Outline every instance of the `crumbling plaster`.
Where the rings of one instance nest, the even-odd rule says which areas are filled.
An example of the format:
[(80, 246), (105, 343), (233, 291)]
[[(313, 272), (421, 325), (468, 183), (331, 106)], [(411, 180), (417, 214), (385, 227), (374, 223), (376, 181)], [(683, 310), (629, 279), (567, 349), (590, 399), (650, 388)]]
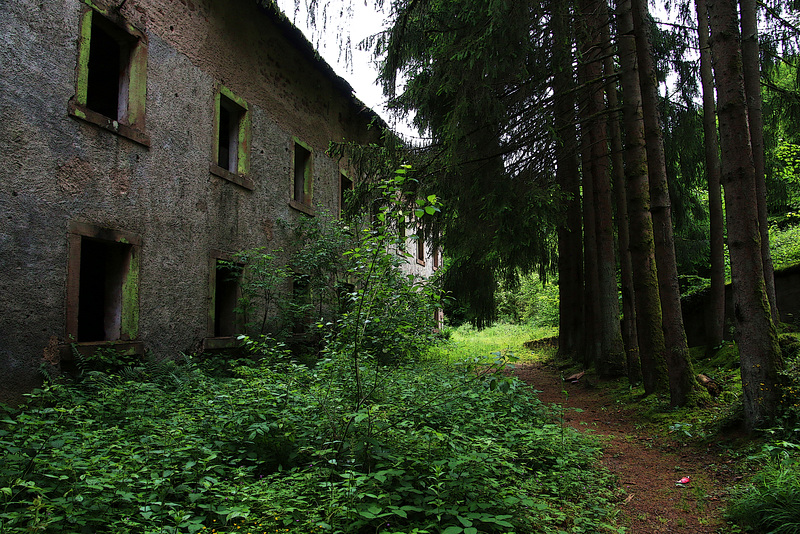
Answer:
[[(53, 338), (65, 343), (65, 304), (69, 224), (75, 221), (136, 234), (141, 238), (139, 294), (139, 336), (146, 349), (162, 357), (197, 348), (207, 333), (208, 270), (210, 250), (232, 251), (260, 245), (281, 246), (271, 231), (277, 221), (304, 216), (287, 205), (291, 195), (293, 138), (298, 137), (314, 149), (314, 202), (337, 209), (339, 163), (323, 155), (330, 140), (377, 140), (366, 124), (373, 118), (334, 79), (287, 40), (283, 32), (253, 0), (128, 0), (121, 9), (124, 17), (148, 37), (148, 62), (145, 130), (151, 140), (149, 148), (67, 115), (67, 105), (75, 93), (79, 18), (88, 5), (80, 0), (62, 0), (53, 2), (8, 1), (0, 3), (0, 145), (4, 156), (0, 176), (0, 381), (0, 402), (15, 402), (36, 383), (43, 355), (53, 360)], [(251, 191), (210, 174), (214, 90), (221, 83), (246, 100), (252, 114)]]

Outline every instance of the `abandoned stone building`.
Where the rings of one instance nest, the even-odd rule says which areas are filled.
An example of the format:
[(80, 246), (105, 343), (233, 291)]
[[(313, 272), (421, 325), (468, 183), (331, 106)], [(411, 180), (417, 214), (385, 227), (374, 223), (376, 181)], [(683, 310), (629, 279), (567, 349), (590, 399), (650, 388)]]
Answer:
[[(334, 212), (341, 209), (342, 191), (352, 186), (354, 177), (344, 162), (325, 156), (329, 141), (376, 142), (375, 115), (354, 97), (351, 87), (320, 58), (299, 30), (265, 0), (63, 0), (58, 2), (0, 1), (0, 131), (3, 160), (0, 179), (0, 402), (11, 402), (38, 383), (40, 365), (56, 365), (70, 342), (87, 351), (107, 345), (131, 352), (167, 355), (222, 344), (232, 335), (232, 290), (219, 274), (219, 263), (236, 251), (262, 245), (280, 247), (275, 221), (312, 216), (320, 206)], [(434, 261), (419, 245), (413, 268), (431, 270)]]

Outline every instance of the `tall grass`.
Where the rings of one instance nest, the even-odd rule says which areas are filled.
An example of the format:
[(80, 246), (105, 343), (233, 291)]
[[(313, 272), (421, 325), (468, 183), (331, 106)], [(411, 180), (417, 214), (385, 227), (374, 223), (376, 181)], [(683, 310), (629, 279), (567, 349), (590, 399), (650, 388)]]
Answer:
[(735, 500), (729, 506), (728, 514), (730, 519), (744, 526), (754, 529), (758, 532), (768, 532), (772, 534), (794, 534), (800, 531), (800, 465), (796, 459), (785, 458), (781, 461), (773, 461), (755, 477), (752, 484)]

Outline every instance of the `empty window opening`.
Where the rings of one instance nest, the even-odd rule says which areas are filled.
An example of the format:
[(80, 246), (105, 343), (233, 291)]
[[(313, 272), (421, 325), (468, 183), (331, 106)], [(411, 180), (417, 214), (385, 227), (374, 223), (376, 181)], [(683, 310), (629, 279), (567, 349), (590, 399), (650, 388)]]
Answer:
[(311, 298), (311, 287), (309, 277), (308, 275), (300, 274), (296, 274), (292, 281), (292, 292), (295, 303), (301, 306), (306, 306), (310, 304)]
[(123, 287), (129, 271), (132, 246), (124, 243), (108, 242), (82, 237), (81, 243), (78, 309), (78, 341), (82, 342), (119, 340), (121, 336), (123, 293)]
[(303, 204), (310, 205), (311, 201), (311, 151), (299, 144), (295, 142), (294, 175), (294, 182), (293, 199)]
[(348, 192), (353, 190), (354, 186), (353, 181), (348, 178), (343, 174), (340, 174), (340, 214), (344, 211), (347, 204), (348, 196)]
[(339, 313), (343, 314), (350, 310), (354, 301), (355, 284), (347, 282), (337, 282), (336, 287), (335, 285)]
[(220, 95), (220, 102), (218, 150), (218, 165), (223, 168), (233, 173), (238, 173), (238, 158), (239, 146), (240, 124), (244, 111), (235, 103), (224, 95)]
[(308, 275), (300, 274), (296, 274), (292, 282), (292, 293), (293, 297), (292, 308), (293, 332), (296, 334), (303, 334), (307, 332), (313, 320), (312, 317), (313, 306), (310, 280)]
[(137, 39), (117, 28), (113, 24), (95, 12), (91, 29), (86, 104), (88, 108), (114, 120), (121, 120), (126, 115), (128, 96), (127, 92), (131, 50)]
[(442, 309), (435, 309), (434, 314), (435, 328), (439, 330), (443, 329), (443, 322), (444, 318), (443, 311)]
[(237, 314), (236, 310), (238, 305), (241, 270), (240, 266), (233, 265), (229, 262), (217, 260), (216, 265), (214, 304), (214, 337), (228, 337), (237, 334)]
[(397, 220), (398, 242), (398, 246), (397, 253), (401, 255), (406, 255), (407, 251), (407, 224), (404, 216)]
[(384, 221), (381, 221), (380, 216), (384, 211), (384, 205), (383, 200), (379, 198), (371, 202), (370, 209), (370, 219), (373, 227), (380, 227), (384, 225)]
[(416, 250), (417, 248), (416, 257), (417, 263), (424, 265), (425, 259), (425, 246), (424, 237), (422, 233), (418, 233), (416, 237), (417, 237), (416, 242)]

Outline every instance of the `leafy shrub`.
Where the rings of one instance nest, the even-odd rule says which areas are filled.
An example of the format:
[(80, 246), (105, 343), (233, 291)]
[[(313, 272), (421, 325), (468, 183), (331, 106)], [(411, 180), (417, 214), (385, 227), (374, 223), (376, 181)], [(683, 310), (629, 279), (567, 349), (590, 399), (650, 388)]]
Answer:
[[(287, 253), (259, 248), (239, 252), (228, 267), (244, 269), (241, 278), (242, 296), (238, 310), (247, 320), (249, 334), (255, 338), (266, 333), (290, 347), (296, 356), (312, 355), (311, 361), (326, 350), (340, 353), (346, 350), (363, 358), (376, 358), (386, 362), (418, 357), (433, 340), (435, 310), (441, 307), (441, 296), (432, 282), (403, 273), (402, 266), (410, 255), (397, 253), (405, 239), (395, 231), (399, 222), (411, 216), (417, 219), (435, 214), (439, 209), (435, 196), (417, 200), (410, 212), (403, 204), (401, 192), (410, 179), (407, 168), (400, 168), (388, 182), (380, 186), (381, 206), (375, 221), (370, 219), (347, 223), (322, 210), (313, 218), (302, 217), (296, 225), (282, 225), (291, 235), (295, 248)], [(290, 281), (293, 288), (287, 291)]]
[(250, 336), (269, 335), (290, 345), (298, 353), (315, 353), (320, 350), (322, 339), (310, 326), (317, 320), (334, 321), (344, 307), (347, 273), (351, 266), (344, 252), (357, 246), (357, 239), (345, 224), (325, 210), (320, 210), (315, 217), (301, 217), (295, 225), (282, 224), (280, 228), (290, 234), (288, 241), (294, 244), (293, 250), (267, 250), (264, 246), (238, 252), (228, 264), (228, 268), (240, 275), (241, 294), (237, 310)]
[(792, 226), (786, 225), (781, 228), (776, 225), (770, 226), (770, 249), (774, 265), (776, 269), (786, 267), (800, 263), (800, 224), (795, 223), (800, 218), (795, 214), (794, 218), (795, 224)]
[(783, 194), (783, 202), (785, 206), (791, 209), (796, 209), (800, 208), (800, 146), (782, 140), (774, 150), (774, 156), (778, 163), (775, 175), (773, 177), (777, 187)]
[(682, 298), (690, 297), (703, 292), (710, 288), (710, 279), (694, 275), (679, 275), (679, 285)]
[(365, 362), (362, 377), (369, 386), (363, 399), (356, 396), (349, 357), (333, 357), (312, 369), (267, 355), (264, 364), (237, 367), (233, 377), (215, 379), (203, 373), (188, 359), (170, 381), (151, 375), (99, 375), (74, 385), (51, 384), (31, 396), (32, 408), (6, 416), (0, 421), (0, 531), (7, 533), (37, 532), (192, 533), (214, 528), (219, 532), (242, 531), (235, 527), (296, 532), (514, 532), (555, 532), (567, 526), (574, 532), (597, 532), (610, 518), (610, 475), (594, 470), (597, 447), (550, 415), (528, 388), (501, 373), (507, 359), (473, 360), (457, 366), (433, 362), (391, 368)]
[(536, 273), (522, 277), (519, 287), (512, 289), (502, 289), (497, 293), (498, 305), (498, 312), (500, 321), (514, 324), (521, 323), (527, 323), (534, 327), (541, 326), (558, 326), (559, 300), (558, 286), (554, 283), (542, 281)]

